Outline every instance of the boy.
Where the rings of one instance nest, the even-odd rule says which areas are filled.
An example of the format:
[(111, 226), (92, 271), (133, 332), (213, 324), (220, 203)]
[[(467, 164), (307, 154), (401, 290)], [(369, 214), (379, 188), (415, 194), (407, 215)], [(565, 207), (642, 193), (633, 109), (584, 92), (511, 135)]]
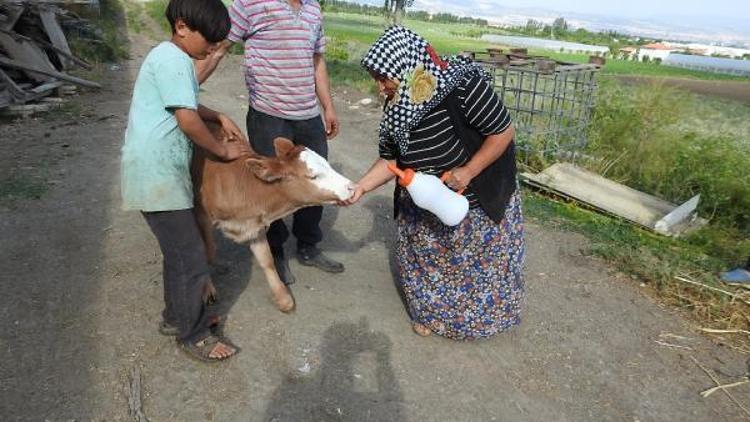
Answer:
[[(135, 84), (122, 154), (122, 184), (123, 208), (140, 210), (159, 243), (163, 258), (163, 271), (165, 307), (159, 332), (177, 336), (177, 341), (189, 355), (203, 361), (219, 361), (235, 355), (239, 350), (226, 337), (213, 335), (209, 326), (218, 320), (209, 314), (203, 298), (210, 276), (203, 243), (193, 211), (193, 195), (190, 167), (194, 143), (222, 159), (233, 160), (250, 152), (246, 139), (232, 119), (198, 104), (198, 85), (192, 59), (204, 59), (227, 35), (231, 26), (228, 13), (221, 0), (171, 0), (165, 13), (172, 28), (172, 37), (151, 50), (143, 62)], [(233, 142), (223, 143), (213, 138), (203, 120), (218, 122)]]

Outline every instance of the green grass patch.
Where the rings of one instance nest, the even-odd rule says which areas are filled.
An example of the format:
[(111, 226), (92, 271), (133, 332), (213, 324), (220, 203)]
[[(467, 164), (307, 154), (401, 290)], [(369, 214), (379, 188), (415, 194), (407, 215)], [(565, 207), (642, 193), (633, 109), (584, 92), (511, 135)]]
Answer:
[(168, 0), (151, 0), (144, 4), (144, 6), (146, 13), (158, 26), (163, 32), (162, 36), (163, 35), (167, 35), (171, 33), (171, 28), (166, 18), (165, 14), (166, 8), (168, 4)]
[(0, 201), (6, 201), (10, 202), (15, 200), (26, 199), (40, 199), (48, 189), (46, 182), (41, 178), (29, 176), (21, 174), (14, 174), (7, 178), (0, 180)]
[(66, 33), (67, 39), (73, 53), (82, 58), (93, 63), (108, 62), (116, 62), (128, 57), (128, 45), (126, 29), (126, 12), (120, 0), (100, 0), (100, 13), (85, 16), (96, 30), (94, 34), (90, 31), (72, 32)]
[[(717, 273), (727, 269), (727, 259), (707, 252), (718, 252), (702, 242), (714, 237), (723, 237), (725, 233), (717, 233), (715, 228), (704, 229), (683, 239), (666, 238), (641, 229), (619, 219), (590, 211), (576, 204), (554, 201), (547, 197), (527, 190), (524, 195), (524, 211), (529, 220), (545, 226), (577, 232), (584, 235), (590, 242), (591, 253), (607, 260), (619, 270), (651, 285), (661, 299), (690, 313), (698, 320), (709, 326), (747, 330), (750, 326), (750, 307), (721, 294), (682, 283), (675, 279), (676, 276), (685, 276), (707, 285), (733, 291), (719, 282)], [(750, 253), (750, 240), (745, 239), (742, 247)], [(750, 350), (750, 344), (738, 343), (746, 350)], [(735, 289), (736, 293), (742, 293), (741, 289)]]
[[(585, 164), (592, 170), (632, 187), (680, 204), (698, 193), (702, 196), (700, 210), (702, 215), (711, 217), (714, 223), (736, 232), (738, 237), (750, 237), (750, 172), (744, 170), (750, 167), (750, 146), (745, 138), (714, 130), (728, 114), (730, 123), (750, 117), (750, 108), (725, 102), (705, 102), (703, 98), (658, 84), (628, 86), (611, 80), (601, 82), (589, 133), (589, 154), (597, 159)], [(707, 117), (700, 111), (713, 106), (713, 113)], [(744, 131), (750, 130), (750, 124), (744, 122)]]

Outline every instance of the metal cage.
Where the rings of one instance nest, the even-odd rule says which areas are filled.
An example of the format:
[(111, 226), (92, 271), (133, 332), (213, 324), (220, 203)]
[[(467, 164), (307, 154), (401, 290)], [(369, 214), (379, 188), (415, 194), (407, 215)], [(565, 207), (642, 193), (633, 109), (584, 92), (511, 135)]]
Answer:
[(538, 170), (558, 161), (576, 162), (587, 145), (587, 134), (597, 91), (596, 76), (604, 62), (593, 56), (591, 64), (573, 64), (554, 61), (544, 57), (528, 56), (524, 49), (513, 49), (510, 54), (503, 54), (501, 50), (491, 49), (486, 53), (467, 53), (493, 75), (494, 88), (511, 114), (516, 131), (516, 145), (519, 158), (526, 166)]

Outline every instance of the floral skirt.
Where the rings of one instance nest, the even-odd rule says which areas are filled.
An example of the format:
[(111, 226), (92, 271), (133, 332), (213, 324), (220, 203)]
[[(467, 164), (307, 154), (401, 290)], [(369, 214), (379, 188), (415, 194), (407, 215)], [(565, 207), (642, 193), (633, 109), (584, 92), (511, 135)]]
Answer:
[(517, 191), (508, 204), (503, 221), (496, 223), (480, 208), (473, 208), (458, 226), (448, 227), (432, 214), (419, 208), (405, 195), (399, 199), (398, 236), (395, 252), (400, 286), (403, 290), (412, 320), (428, 327), (436, 334), (458, 340), (469, 340), (493, 335), (520, 323), (520, 315), (524, 291), (523, 268), (525, 253), (523, 222), (520, 197)]

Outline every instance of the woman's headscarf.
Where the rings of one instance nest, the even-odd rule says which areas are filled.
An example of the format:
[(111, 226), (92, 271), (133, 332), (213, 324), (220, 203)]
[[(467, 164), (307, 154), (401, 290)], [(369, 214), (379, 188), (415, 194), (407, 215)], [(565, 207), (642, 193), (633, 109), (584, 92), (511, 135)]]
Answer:
[(379, 131), (380, 143), (390, 138), (396, 142), (402, 155), (408, 150), (409, 132), (417, 126), (423, 117), (442, 101), (464, 78), (479, 76), (491, 82), (491, 76), (478, 65), (463, 57), (455, 57), (441, 58), (426, 40), (410, 30), (400, 26), (392, 26), (372, 45), (361, 62), (364, 67), (378, 74), (399, 82), (396, 93), (392, 99), (386, 103)]

